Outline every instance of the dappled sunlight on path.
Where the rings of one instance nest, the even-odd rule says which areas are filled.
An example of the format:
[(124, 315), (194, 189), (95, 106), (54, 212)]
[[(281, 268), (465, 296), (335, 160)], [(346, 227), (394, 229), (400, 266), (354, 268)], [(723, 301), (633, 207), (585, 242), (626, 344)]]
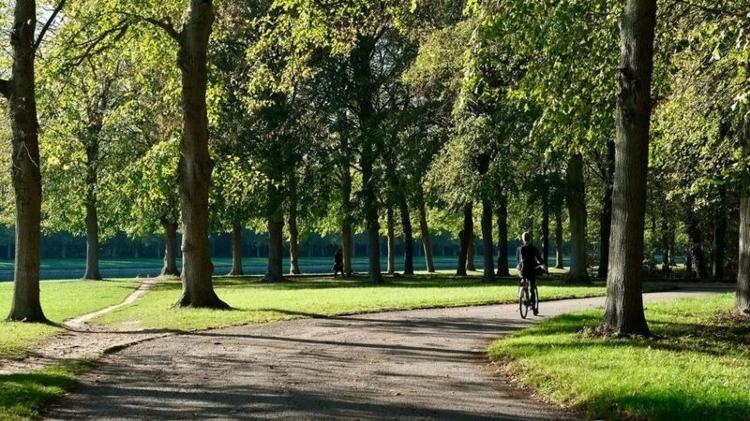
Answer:
[[(542, 303), (540, 318), (521, 321), (515, 305), (504, 305), (407, 311), (351, 316), (315, 318), (238, 327), (171, 336), (138, 344), (110, 356), (92, 372), (84, 377), (79, 388), (54, 406), (48, 414), (51, 419), (161, 419), (210, 418), (227, 419), (250, 418), (319, 419), (569, 419), (577, 416), (560, 408), (543, 404), (508, 384), (496, 374), (497, 368), (487, 362), (485, 351), (490, 341), (545, 317), (603, 305), (602, 297)], [(707, 294), (702, 290), (646, 294), (646, 301)]]

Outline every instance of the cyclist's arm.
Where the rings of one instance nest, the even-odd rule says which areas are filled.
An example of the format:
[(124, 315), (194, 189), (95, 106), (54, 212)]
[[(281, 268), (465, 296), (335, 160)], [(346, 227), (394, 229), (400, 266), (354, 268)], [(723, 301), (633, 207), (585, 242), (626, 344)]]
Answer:
[(545, 272), (547, 272), (547, 264), (543, 259), (539, 250), (540, 249), (536, 249), (536, 256), (535, 256), (538, 263), (544, 268)]

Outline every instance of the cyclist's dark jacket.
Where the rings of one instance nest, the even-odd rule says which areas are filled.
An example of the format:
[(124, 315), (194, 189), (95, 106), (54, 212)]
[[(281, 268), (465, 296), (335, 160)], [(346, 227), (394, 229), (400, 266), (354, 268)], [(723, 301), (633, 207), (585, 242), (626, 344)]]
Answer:
[(524, 245), (517, 248), (517, 258), (519, 273), (524, 277), (535, 277), (536, 269), (540, 262), (543, 262), (540, 251), (534, 245)]

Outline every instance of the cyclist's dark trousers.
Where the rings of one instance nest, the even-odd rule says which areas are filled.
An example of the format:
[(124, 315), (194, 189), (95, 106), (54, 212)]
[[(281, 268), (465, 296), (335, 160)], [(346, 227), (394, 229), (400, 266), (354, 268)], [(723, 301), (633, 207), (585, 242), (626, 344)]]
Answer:
[(536, 299), (537, 284), (536, 273), (532, 272), (530, 273), (523, 273), (523, 277), (529, 281), (530, 287), (530, 292), (529, 290), (531, 303), (535, 303)]

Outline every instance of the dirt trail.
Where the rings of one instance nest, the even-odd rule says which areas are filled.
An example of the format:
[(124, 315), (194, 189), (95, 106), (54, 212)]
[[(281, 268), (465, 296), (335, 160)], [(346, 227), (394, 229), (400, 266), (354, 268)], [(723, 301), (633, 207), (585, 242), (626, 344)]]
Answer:
[[(47, 414), (50, 419), (248, 419), (264, 418), (287, 419), (452, 419), (511, 419), (515, 420), (575, 418), (575, 414), (542, 403), (504, 382), (486, 360), (485, 351), (490, 341), (550, 316), (603, 305), (603, 297), (542, 303), (541, 316), (532, 320), (520, 320), (516, 305), (505, 305), (396, 312), (343, 317), (305, 319), (170, 336), (138, 344), (106, 357), (96, 369), (83, 377), (76, 391), (57, 402)], [(707, 291), (677, 291), (644, 295), (647, 301), (702, 295)]]
[(154, 331), (148, 331), (135, 329), (121, 330), (89, 325), (88, 322), (95, 318), (137, 301), (155, 285), (160, 282), (159, 278), (150, 278), (143, 281), (133, 293), (120, 303), (83, 315), (67, 320), (63, 322), (64, 331), (48, 339), (19, 359), (0, 359), (0, 374), (13, 374), (42, 368), (65, 361), (71, 361), (87, 359), (95, 359), (110, 351), (120, 349), (126, 346), (146, 340), (165, 336), (169, 333)]

